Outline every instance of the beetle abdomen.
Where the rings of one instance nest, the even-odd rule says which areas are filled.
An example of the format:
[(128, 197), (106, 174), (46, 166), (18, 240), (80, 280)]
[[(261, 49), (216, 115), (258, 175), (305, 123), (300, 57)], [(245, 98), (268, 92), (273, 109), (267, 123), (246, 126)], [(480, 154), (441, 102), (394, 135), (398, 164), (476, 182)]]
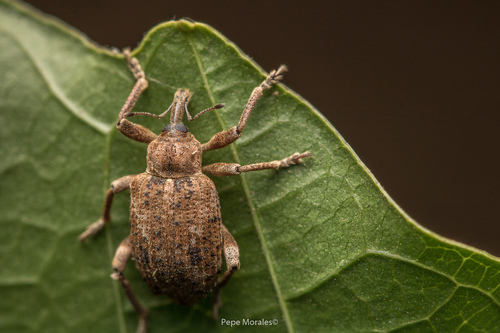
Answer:
[(212, 181), (202, 174), (196, 176), (170, 179), (153, 176), (146, 172), (137, 176), (130, 186), (131, 194), (130, 223), (131, 227), (130, 238), (137, 267), (153, 293), (167, 295), (179, 303), (192, 304), (205, 297), (215, 285), (221, 268), (222, 241), (221, 232), (221, 215), (218, 195)]

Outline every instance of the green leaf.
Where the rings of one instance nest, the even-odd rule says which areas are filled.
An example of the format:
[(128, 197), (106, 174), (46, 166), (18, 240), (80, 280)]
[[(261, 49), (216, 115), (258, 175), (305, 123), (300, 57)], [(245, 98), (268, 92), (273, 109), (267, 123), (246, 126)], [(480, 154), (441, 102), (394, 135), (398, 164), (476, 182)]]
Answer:
[[(298, 151), (310, 150), (314, 157), (290, 169), (255, 172), (235, 177), (214, 178), (221, 197), (224, 222), (240, 245), (242, 267), (224, 289), (220, 319), (239, 320), (238, 331), (295, 332), (473, 332), (498, 332), (500, 328), (500, 262), (491, 255), (439, 237), (415, 223), (392, 201), (339, 134), (314, 108), (281, 84), (266, 92), (254, 111), (240, 140), (229, 147), (205, 153), (204, 163), (233, 162), (243, 164), (280, 159)], [(128, 195), (116, 195), (111, 226), (81, 246), (76, 236), (99, 217), (107, 188), (113, 179), (145, 171), (146, 145), (128, 140), (114, 128), (117, 115), (135, 82), (122, 56), (88, 42), (84, 37), (60, 22), (45, 17), (15, 2), (0, 1), (0, 125), (0, 228), (0, 328), (1, 332), (134, 332), (138, 319), (118, 284), (109, 278), (111, 260), (118, 243), (128, 235)], [(177, 88), (184, 87), (196, 92), (189, 107), (195, 112), (218, 103), (226, 103), (226, 108), (208, 113), (188, 126), (202, 143), (219, 131), (235, 125), (253, 88), (267, 75), (242, 52), (209, 26), (186, 21), (166, 22), (151, 30), (135, 53), (151, 82), (135, 109), (159, 114), (168, 107)], [(142, 302), (151, 309), (150, 332), (191, 331), (228, 331), (232, 328), (210, 319), (211, 298), (191, 307), (176, 305), (166, 298), (152, 295), (131, 263), (125, 272)], [(264, 327), (244, 324), (243, 320), (278, 319), (278, 324)], [(157, 132), (164, 126), (164, 120), (141, 119), (137, 120)]]

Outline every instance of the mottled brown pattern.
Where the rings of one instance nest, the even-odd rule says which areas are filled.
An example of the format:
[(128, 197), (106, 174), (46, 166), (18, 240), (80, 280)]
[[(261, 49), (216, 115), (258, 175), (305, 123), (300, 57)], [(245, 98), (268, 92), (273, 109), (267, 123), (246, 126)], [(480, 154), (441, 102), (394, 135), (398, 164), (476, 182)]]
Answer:
[[(261, 85), (255, 88), (250, 97), (237, 125), (228, 130), (216, 134), (202, 146), (182, 122), (185, 112), (189, 120), (193, 120), (202, 114), (211, 110), (222, 108), (225, 104), (218, 104), (191, 117), (186, 109), (193, 93), (186, 89), (180, 89), (175, 93), (174, 101), (168, 110), (159, 115), (143, 112), (131, 112), (141, 93), (149, 86), (145, 74), (137, 60), (131, 57), (128, 49), (124, 53), (130, 69), (137, 81), (119, 115), (116, 126), (119, 131), (133, 140), (148, 143), (147, 168), (145, 173), (123, 177), (113, 181), (107, 193), (101, 218), (92, 224), (79, 237), (80, 242), (94, 235), (110, 221), (110, 211), (114, 195), (127, 189), (131, 190), (130, 223), (130, 234), (119, 244), (112, 262), (113, 278), (119, 281), (139, 317), (138, 333), (146, 333), (149, 310), (140, 303), (123, 272), (130, 258), (134, 257), (136, 266), (153, 293), (165, 295), (182, 304), (192, 304), (202, 299), (214, 288), (213, 317), (217, 318), (220, 301), (220, 290), (240, 267), (239, 247), (227, 228), (222, 224), (219, 200), (215, 185), (203, 172), (219, 176), (237, 175), (244, 172), (287, 167), (301, 162), (303, 158), (310, 157), (309, 152), (294, 154), (286, 159), (243, 166), (235, 163), (216, 163), (202, 168), (202, 152), (226, 147), (240, 137), (249, 117), (262, 93), (282, 78), (287, 67), (283, 66), (271, 73)], [(136, 115), (150, 116), (160, 119), (171, 111), (170, 123), (164, 127), (160, 135), (156, 135), (148, 129), (125, 119)], [(222, 253), (225, 258), (227, 268), (221, 277)]]
[(219, 201), (215, 186), (209, 178), (202, 174), (196, 176), (171, 179), (160, 178), (143, 172), (135, 178), (131, 185), (130, 231), (130, 239), (137, 267), (153, 293), (167, 295), (180, 304), (193, 304), (206, 296), (216, 284), (218, 275), (221, 270), (222, 243), (221, 228), (221, 217)]

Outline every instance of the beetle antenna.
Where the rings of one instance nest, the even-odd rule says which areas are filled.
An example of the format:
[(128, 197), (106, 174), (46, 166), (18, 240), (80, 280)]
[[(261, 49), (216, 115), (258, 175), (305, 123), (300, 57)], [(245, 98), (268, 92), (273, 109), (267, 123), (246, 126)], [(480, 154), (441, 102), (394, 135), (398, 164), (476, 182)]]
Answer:
[(223, 103), (221, 103), (206, 109), (200, 112), (193, 117), (191, 117), (189, 113), (186, 105), (185, 111), (189, 121), (192, 121), (196, 119), (201, 115), (204, 113), (217, 109), (223, 108), (226, 105)]
[(161, 114), (159, 115), (154, 114), (147, 112), (131, 112), (125, 113), (124, 117), (130, 117), (140, 115), (144, 115), (153, 117), (158, 119), (162, 119), (171, 109), (173, 105), (173, 102), (168, 109)]

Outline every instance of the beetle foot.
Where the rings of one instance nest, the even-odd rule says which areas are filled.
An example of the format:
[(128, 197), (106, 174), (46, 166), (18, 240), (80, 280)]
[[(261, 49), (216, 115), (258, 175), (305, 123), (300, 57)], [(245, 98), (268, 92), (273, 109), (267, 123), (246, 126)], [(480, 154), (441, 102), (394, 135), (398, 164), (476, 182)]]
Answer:
[(278, 82), (282, 80), (283, 78), (284, 73), (288, 71), (288, 69), (286, 65), (282, 65), (277, 69), (279, 70), (273, 70), (263, 83), (261, 85), (262, 90), (264, 90), (268, 89), (273, 85)]
[(128, 66), (130, 70), (134, 76), (136, 80), (144, 80), (147, 87), (147, 82), (145, 79), (145, 74), (140, 65), (138, 60), (134, 57), (131, 56), (131, 52), (129, 48), (125, 48), (127, 49), (124, 49), (123, 54), (127, 61)]
[(301, 163), (303, 158), (306, 158), (311, 157), (311, 153), (308, 151), (301, 154), (299, 153), (295, 153), (291, 156), (281, 161), (280, 167), (286, 167), (297, 164)]
[(103, 218), (102, 218), (97, 221), (89, 226), (83, 233), (79, 235), (78, 240), (83, 243), (87, 238), (93, 236), (99, 231), (103, 228), (106, 223)]

